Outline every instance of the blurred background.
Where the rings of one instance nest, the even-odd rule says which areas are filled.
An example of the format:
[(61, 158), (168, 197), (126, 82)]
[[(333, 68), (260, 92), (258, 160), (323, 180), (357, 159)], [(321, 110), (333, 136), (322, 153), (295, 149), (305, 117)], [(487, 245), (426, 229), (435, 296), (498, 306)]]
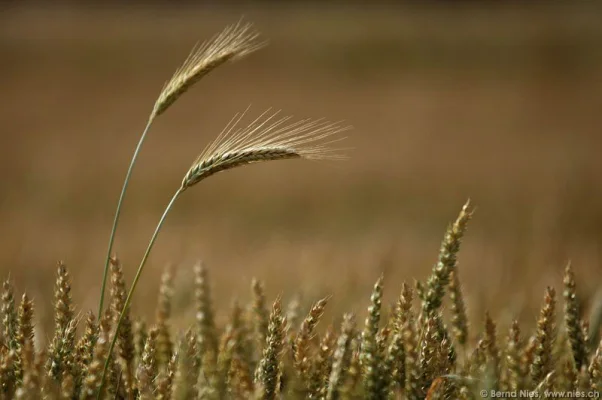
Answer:
[(107, 242), (118, 195), (134, 148), (158, 93), (197, 41), (207, 39), (242, 17), (252, 22), (271, 44), (256, 54), (212, 72), (157, 120), (143, 149), (126, 198), (115, 246), (130, 282), (158, 218), (192, 161), (236, 113), (251, 105), (250, 118), (273, 106), (297, 117), (323, 117), (353, 124), (348, 141), (350, 160), (343, 162), (285, 161), (261, 164), (216, 175), (184, 195), (166, 221), (134, 300), (134, 310), (152, 318), (160, 273), (169, 264), (177, 271), (175, 317), (184, 325), (192, 323), (191, 267), (200, 259), (207, 263), (220, 316), (228, 312), (230, 298), (248, 299), (252, 276), (265, 282), (270, 299), (281, 293), (286, 301), (298, 293), (308, 302), (332, 293), (331, 311), (351, 310), (364, 313), (374, 281), (384, 272), (386, 301), (395, 300), (403, 281), (425, 280), (434, 264), (444, 232), (469, 196), (477, 208), (459, 256), (460, 274), (473, 323), (480, 324), (486, 310), (505, 321), (515, 317), (533, 323), (547, 284), (561, 290), (563, 268), (571, 260), (586, 307), (600, 284), (602, 261), (602, 9), (596, 3), (430, 2), (418, 4), (305, 3), (117, 2), (105, 3), (0, 2), (0, 8), (0, 264), (0, 273), (34, 296), (41, 322), (49, 322), (56, 262), (63, 259), (73, 276), (73, 295), (81, 311), (96, 310)]

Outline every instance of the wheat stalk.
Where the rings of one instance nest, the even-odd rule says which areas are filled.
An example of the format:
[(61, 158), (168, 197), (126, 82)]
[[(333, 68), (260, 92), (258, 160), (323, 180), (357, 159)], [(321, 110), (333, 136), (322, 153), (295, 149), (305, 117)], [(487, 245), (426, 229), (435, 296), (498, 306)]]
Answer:
[(102, 314), (106, 284), (111, 254), (122, 205), (132, 172), (143, 143), (155, 118), (162, 114), (184, 93), (188, 90), (203, 77), (219, 66), (229, 61), (235, 61), (265, 46), (266, 42), (257, 41), (259, 34), (252, 29), (252, 24), (241, 24), (240, 20), (237, 24), (229, 26), (210, 40), (194, 48), (183, 64), (164, 86), (155, 103), (146, 125), (139, 139), (126, 174), (118, 202), (110, 235), (102, 281), (98, 315)]
[(169, 212), (182, 193), (202, 180), (218, 172), (261, 161), (281, 160), (287, 158), (324, 159), (342, 159), (339, 149), (330, 147), (330, 144), (345, 138), (329, 139), (335, 135), (351, 128), (327, 121), (306, 119), (286, 125), (291, 117), (276, 118), (278, 113), (268, 115), (269, 109), (245, 127), (237, 128), (245, 113), (238, 113), (212, 143), (208, 145), (186, 173), (181, 185), (174, 194), (164, 211), (151, 238), (133, 281), (115, 329), (116, 333), (110, 345), (102, 381), (103, 383), (109, 364), (111, 355), (121, 326), (147, 259), (165, 220)]

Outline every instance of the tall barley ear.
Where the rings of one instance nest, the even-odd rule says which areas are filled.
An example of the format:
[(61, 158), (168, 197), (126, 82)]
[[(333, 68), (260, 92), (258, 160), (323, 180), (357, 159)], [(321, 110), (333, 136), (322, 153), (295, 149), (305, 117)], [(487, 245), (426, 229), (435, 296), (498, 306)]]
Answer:
[(108, 344), (110, 332), (110, 322), (109, 317), (105, 316), (101, 319), (99, 333), (94, 348), (94, 354), (91, 362), (86, 370), (80, 397), (81, 400), (88, 400), (93, 399), (96, 394), (96, 392), (100, 390), (102, 368), (108, 353)]
[(428, 279), (423, 297), (423, 302), (422, 311), (424, 317), (440, 308), (446, 287), (450, 281), (450, 274), (456, 267), (456, 260), (457, 254), (460, 248), (461, 240), (466, 230), (467, 225), (473, 213), (469, 199), (465, 204), (456, 220), (448, 229), (442, 242), (437, 263), (433, 268), (431, 275)]
[(195, 265), (194, 270), (195, 277), (194, 284), (194, 289), (196, 305), (196, 317), (198, 328), (198, 348), (199, 354), (202, 358), (207, 351), (216, 354), (218, 345), (217, 329), (215, 325), (213, 306), (211, 295), (211, 288), (209, 282), (207, 269), (203, 263), (200, 262)]
[(159, 295), (156, 313), (156, 325), (158, 329), (157, 346), (157, 357), (159, 364), (162, 368), (166, 367), (169, 363), (173, 355), (173, 348), (169, 327), (169, 320), (171, 316), (173, 289), (173, 275), (171, 267), (169, 266), (165, 268), (165, 269), (161, 277), (161, 283), (159, 289)]
[(333, 356), (332, 366), (328, 382), (326, 394), (326, 400), (338, 400), (341, 396), (341, 388), (345, 382), (351, 362), (351, 346), (352, 336), (355, 329), (355, 316), (349, 313), (344, 315), (340, 333)]
[(602, 389), (602, 341), (601, 341), (587, 369), (589, 377), (589, 385), (592, 390), (601, 391)]
[(144, 349), (142, 357), (137, 369), (136, 374), (139, 397), (141, 399), (154, 399), (154, 392), (156, 388), (156, 379), (158, 372), (158, 368), (156, 356), (157, 349), (156, 348), (158, 331), (156, 327), (155, 327), (150, 330)]
[(513, 391), (517, 391), (523, 388), (523, 378), (521, 368), (520, 352), (521, 346), (520, 328), (517, 320), (514, 320), (509, 331), (505, 354), (505, 366), (506, 370), (504, 387), (501, 388), (504, 390)]
[(368, 316), (365, 321), (365, 326), (362, 335), (360, 358), (363, 374), (363, 382), (365, 394), (369, 399), (385, 398), (388, 387), (386, 380), (390, 377), (385, 377), (381, 370), (383, 360), (383, 356), (377, 344), (377, 337), (380, 322), (383, 290), (383, 283), (384, 277), (382, 274), (375, 284), (371, 296), (371, 304), (368, 310)]
[(156, 101), (142, 134), (134, 151), (122, 188), (118, 202), (110, 235), (102, 282), (98, 315), (102, 315), (106, 282), (109, 268), (109, 264), (122, 205), (132, 172), (143, 143), (155, 119), (162, 114), (183, 94), (203, 77), (216, 68), (227, 62), (238, 60), (262, 47), (267, 43), (258, 40), (259, 35), (253, 28), (251, 23), (244, 24), (240, 22), (228, 27), (210, 40), (194, 48), (181, 67), (177, 69), (171, 79), (165, 84)]
[[(70, 278), (65, 265), (59, 261), (57, 269), (57, 275), (54, 294), (55, 324), (55, 329), (54, 336), (49, 349), (49, 354), (47, 368), (49, 374), (55, 381), (60, 381), (63, 371), (67, 366), (68, 361), (73, 343), (75, 330), (70, 328), (74, 319), (74, 308), (72, 303)], [(65, 343), (65, 338), (69, 341)]]
[(17, 311), (15, 307), (14, 290), (12, 285), (9, 279), (3, 282), (1, 311), (2, 333), (4, 344), (9, 350), (17, 350), (17, 338), (18, 320)]
[(531, 379), (534, 384), (539, 384), (547, 379), (552, 379), (552, 377), (548, 378), (548, 374), (554, 370), (554, 361), (552, 355), (552, 351), (555, 339), (556, 339), (555, 322), (556, 315), (555, 310), (556, 306), (555, 291), (553, 287), (547, 287), (544, 299), (544, 304), (537, 322), (536, 339), (536, 345), (534, 350), (533, 359), (531, 366)]
[(327, 379), (331, 373), (332, 358), (337, 338), (333, 326), (329, 326), (326, 331), (321, 340), (312, 365), (309, 380), (308, 390), (311, 398), (322, 398), (326, 395), (327, 383)]
[(452, 329), (457, 343), (465, 349), (468, 336), (468, 319), (463, 295), (458, 273), (458, 268), (456, 267), (450, 274), (450, 283), (449, 287), (451, 304), (452, 322)]
[(255, 347), (259, 356), (257, 359), (259, 359), (265, 343), (268, 332), (269, 322), (269, 312), (266, 305), (265, 292), (263, 283), (255, 278), (253, 278), (251, 285), (252, 294), (251, 313), (250, 318), (253, 322), (254, 334), (257, 345)]
[(265, 347), (255, 375), (256, 391), (257, 397), (263, 400), (272, 400), (278, 397), (280, 389), (282, 368), (281, 367), (281, 355), (284, 349), (287, 322), (282, 312), (280, 296), (274, 302), (270, 316), (268, 330)]
[(419, 340), (416, 328), (415, 319), (415, 315), (412, 309), (413, 291), (411, 287), (404, 283), (402, 286), (402, 290), (400, 298), (400, 307), (399, 328), (402, 336), (405, 358), (405, 394), (408, 399), (413, 400), (419, 399), (421, 395), (420, 380), (421, 382), (419, 359)]
[(294, 364), (297, 372), (303, 381), (308, 382), (311, 363), (310, 343), (315, 334), (315, 329), (322, 315), (330, 297), (327, 297), (320, 300), (314, 304), (308, 314), (302, 322), (298, 333), (292, 347), (292, 352)]
[(498, 391), (500, 379), (500, 354), (497, 342), (496, 333), (497, 328), (495, 323), (488, 313), (486, 313), (485, 322), (485, 332), (486, 354), (486, 360), (490, 369), (492, 380), (492, 388)]
[(17, 380), (22, 380), (23, 374), (23, 363), (24, 353), (27, 343), (33, 343), (34, 337), (33, 316), (34, 304), (24, 292), (19, 308), (18, 315), (18, 325), (16, 339), (16, 349), (15, 372)]
[(572, 355), (576, 369), (579, 371), (582, 365), (586, 364), (588, 359), (586, 344), (581, 324), (579, 305), (576, 295), (576, 288), (575, 277), (570, 262), (566, 268), (563, 282), (564, 284), (564, 290), (563, 294), (564, 300), (564, 318)]
[[(119, 356), (118, 362), (122, 365), (123, 385), (125, 386), (127, 393), (129, 399), (133, 398), (134, 374), (134, 356), (135, 352), (134, 339), (132, 331), (132, 325), (129, 307), (125, 312), (122, 323), (121, 329), (115, 333), (118, 344)], [(114, 323), (117, 323), (119, 315), (124, 306), (126, 298), (126, 286), (121, 263), (116, 257), (112, 257), (110, 269), (111, 277), (111, 288), (110, 293), (111, 297), (110, 310), (110, 314)]]
[[(231, 121), (214, 142), (207, 146), (205, 150), (192, 165), (182, 181), (181, 185), (175, 193), (165, 209), (150, 240), (136, 273), (115, 329), (118, 332), (139, 280), (144, 267), (165, 220), (176, 201), (183, 192), (215, 173), (257, 162), (295, 158), (314, 159), (340, 159), (339, 149), (332, 148), (329, 144), (342, 139), (331, 139), (332, 136), (348, 129), (336, 123), (307, 119), (287, 124), (291, 117), (276, 118), (278, 113), (270, 114), (266, 111), (246, 127), (237, 127), (244, 114), (239, 114)], [(109, 356), (106, 363), (105, 374), (108, 368), (110, 358), (117, 336), (116, 334), (109, 347)]]

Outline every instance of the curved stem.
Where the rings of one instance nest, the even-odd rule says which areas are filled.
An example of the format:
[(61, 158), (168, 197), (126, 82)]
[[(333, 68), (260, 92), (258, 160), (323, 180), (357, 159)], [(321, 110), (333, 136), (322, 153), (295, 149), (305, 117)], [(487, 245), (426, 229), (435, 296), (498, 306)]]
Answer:
[(112, 353), (115, 346), (118, 335), (118, 332), (131, 301), (132, 296), (135, 290), (143, 269), (153, 246), (167, 215), (178, 197), (185, 189), (179, 188), (174, 195), (165, 209), (151, 238), (145, 253), (141, 261), (122, 309), (115, 329), (113, 338), (110, 345), (105, 363), (100, 385), (96, 399), (100, 399), (108, 369)]
[(154, 119), (154, 113), (149, 119), (140, 138), (131, 160), (123, 185), (117, 206), (110, 236), (102, 281), (99, 307), (98, 314), (99, 319), (102, 314), (104, 302), (104, 298), (111, 254), (122, 205), (132, 172), (143, 143)]

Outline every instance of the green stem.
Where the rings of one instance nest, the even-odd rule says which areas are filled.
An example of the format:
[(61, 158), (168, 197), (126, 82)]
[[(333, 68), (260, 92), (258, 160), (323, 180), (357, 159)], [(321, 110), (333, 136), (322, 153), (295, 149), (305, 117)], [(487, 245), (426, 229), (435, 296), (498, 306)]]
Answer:
[(173, 196), (166, 208), (151, 238), (145, 253), (142, 259), (135, 276), (120, 314), (108, 352), (104, 367), (99, 389), (97, 396), (97, 400), (100, 400), (112, 353), (115, 346), (118, 335), (118, 332), (131, 301), (131, 299), (151, 250), (165, 220), (167, 215), (178, 197), (184, 190), (183, 188), (179, 188)]
[(111, 232), (109, 242), (103, 275), (102, 282), (98, 315), (98, 319), (102, 315), (106, 285), (110, 261), (114, 240), (122, 205), (132, 172), (143, 143), (154, 119), (154, 114), (152, 114), (148, 121), (135, 150), (125, 178), (118, 202)]

